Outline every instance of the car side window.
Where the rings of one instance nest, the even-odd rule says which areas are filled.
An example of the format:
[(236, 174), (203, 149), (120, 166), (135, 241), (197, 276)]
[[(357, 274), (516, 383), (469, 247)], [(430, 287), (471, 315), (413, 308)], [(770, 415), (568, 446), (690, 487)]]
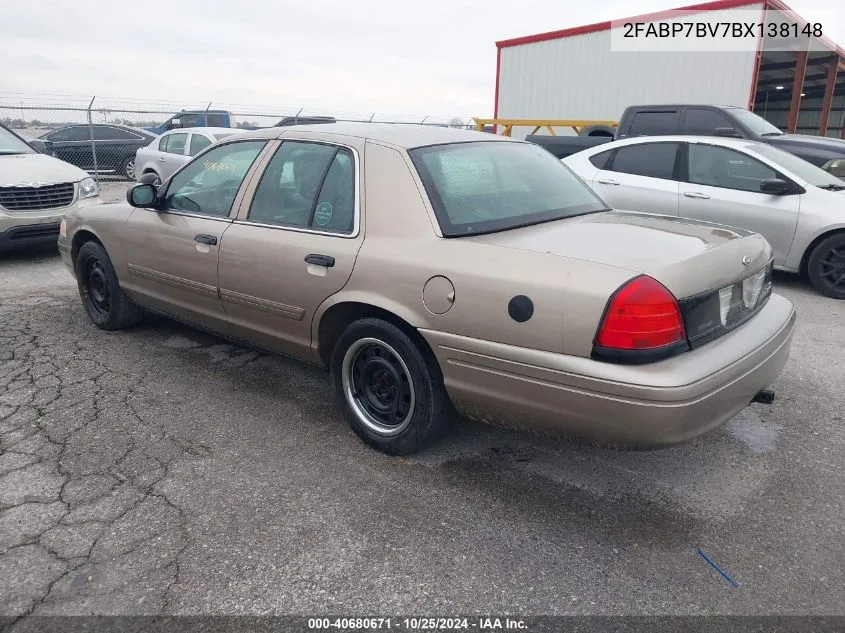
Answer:
[(184, 155), (185, 147), (187, 142), (188, 134), (186, 133), (175, 133), (169, 135), (166, 152), (174, 154)]
[(589, 159), (592, 165), (600, 169), (605, 169), (609, 158), (612, 153), (612, 149), (592, 156)]
[(226, 127), (226, 115), (223, 113), (208, 113), (206, 119), (206, 126), (213, 127)]
[(193, 113), (191, 114), (182, 114), (180, 118), (181, 127), (185, 128), (190, 127), (195, 127), (203, 125), (202, 120), (202, 116), (199, 114)]
[(611, 165), (607, 169), (617, 172), (662, 179), (673, 180), (676, 158), (680, 143), (668, 142), (656, 142), (654, 143), (644, 143), (626, 146), (619, 148), (613, 157)]
[(266, 140), (252, 140), (229, 143), (219, 146), (192, 162), (172, 177), (164, 198), (163, 209), (221, 217), (228, 216), (242, 182), (256, 158), (266, 144)]
[(715, 135), (716, 128), (732, 128), (734, 127), (730, 120), (724, 115), (717, 111), (699, 108), (688, 108), (685, 113), (683, 127), (683, 132), (686, 134)]
[(212, 144), (212, 141), (207, 137), (202, 134), (197, 133), (193, 133), (191, 137), (189, 155), (194, 156), (207, 147)]
[(55, 142), (75, 142), (89, 140), (90, 142), (90, 132), (88, 126), (79, 126), (77, 127), (71, 127), (59, 130), (47, 136), (48, 140)]
[(777, 178), (778, 174), (774, 169), (755, 159), (741, 152), (724, 147), (697, 143), (690, 143), (689, 148), (688, 161), (689, 183), (753, 192), (760, 192), (761, 180)]
[(268, 165), (257, 188), (247, 219), (249, 221), (338, 233), (351, 233), (354, 227), (355, 197), (355, 175), (353, 154), (347, 149), (325, 144), (289, 141), (282, 145)]
[(167, 146), (169, 141), (170, 135), (166, 134), (161, 136), (158, 145), (158, 150), (162, 152), (167, 152)]
[(627, 136), (652, 135), (668, 135), (677, 133), (678, 129), (678, 111), (642, 111), (635, 114), (632, 120), (630, 128)]
[(128, 130), (125, 130), (109, 126), (102, 125), (100, 126), (94, 126), (94, 136), (96, 140), (140, 140), (142, 137)]

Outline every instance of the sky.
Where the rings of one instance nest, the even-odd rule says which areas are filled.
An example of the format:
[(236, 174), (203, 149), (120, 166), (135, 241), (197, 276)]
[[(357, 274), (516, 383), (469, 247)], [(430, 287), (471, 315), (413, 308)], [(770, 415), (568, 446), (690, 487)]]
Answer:
[[(335, 113), (374, 113), (378, 115), (450, 117), (492, 116), (496, 65), (495, 41), (692, 4), (690, 0), (537, 0), (468, 2), (464, 0), (428, 0), (424, 2), (361, 0), (146, 0), (137, 3), (114, 0), (0, 0), (0, 38), (4, 52), (0, 75), (0, 104), (36, 101), (77, 104), (93, 97), (142, 103), (206, 104), (287, 110)], [(787, 2), (799, 15), (812, 20), (814, 12), (838, 9), (838, 0), (792, 0)], [(834, 41), (845, 46), (845, 24), (824, 25)]]

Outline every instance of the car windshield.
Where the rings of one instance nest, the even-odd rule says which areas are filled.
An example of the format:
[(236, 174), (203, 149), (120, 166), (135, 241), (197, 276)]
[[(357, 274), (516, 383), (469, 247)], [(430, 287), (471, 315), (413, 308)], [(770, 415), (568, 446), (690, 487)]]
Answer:
[(790, 153), (770, 145), (762, 144), (755, 144), (754, 151), (790, 172), (807, 183), (817, 187), (828, 188), (832, 185), (839, 188), (844, 184), (842, 180), (828, 172)]
[(12, 132), (4, 127), (0, 127), (0, 154), (34, 153), (34, 150), (25, 142)]
[(737, 108), (730, 110), (731, 114), (747, 129), (753, 134), (760, 136), (778, 136), (784, 134), (779, 129), (758, 115), (745, 109)]
[(606, 205), (571, 171), (550, 153), (537, 145), (527, 143), (485, 141), (432, 146), (414, 149), (409, 152), (427, 191), (444, 236), (453, 237), (495, 232), (587, 213), (608, 210)]

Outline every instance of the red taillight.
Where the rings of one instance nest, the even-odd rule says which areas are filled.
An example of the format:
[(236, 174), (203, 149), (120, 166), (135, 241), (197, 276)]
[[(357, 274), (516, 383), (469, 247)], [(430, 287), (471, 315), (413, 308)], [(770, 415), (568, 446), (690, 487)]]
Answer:
[(614, 294), (610, 302), (596, 338), (596, 345), (605, 348), (624, 350), (645, 350), (658, 348), (684, 341), (686, 337), (681, 313), (676, 299), (664, 286), (649, 276), (640, 276), (629, 282)]

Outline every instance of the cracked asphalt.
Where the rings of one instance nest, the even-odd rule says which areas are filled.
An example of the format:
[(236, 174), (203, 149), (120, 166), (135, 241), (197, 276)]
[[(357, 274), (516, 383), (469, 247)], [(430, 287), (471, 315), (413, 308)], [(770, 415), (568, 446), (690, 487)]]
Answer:
[[(779, 275), (775, 288), (796, 303), (800, 319), (791, 358), (778, 383), (775, 405), (752, 405), (726, 426), (686, 445), (654, 452), (613, 452), (457, 421), (448, 438), (424, 454), (394, 459), (367, 448), (347, 429), (330, 397), (326, 374), (297, 362), (248, 350), (157, 317), (132, 330), (110, 333), (95, 329), (84, 315), (73, 280), (51, 249), (43, 252), (0, 256), (0, 615), (54, 614), (419, 614), (491, 613), (544, 614), (845, 614), (845, 417), (844, 304), (817, 295), (799, 281)], [(737, 583), (735, 589), (697, 554), (700, 548)]]

